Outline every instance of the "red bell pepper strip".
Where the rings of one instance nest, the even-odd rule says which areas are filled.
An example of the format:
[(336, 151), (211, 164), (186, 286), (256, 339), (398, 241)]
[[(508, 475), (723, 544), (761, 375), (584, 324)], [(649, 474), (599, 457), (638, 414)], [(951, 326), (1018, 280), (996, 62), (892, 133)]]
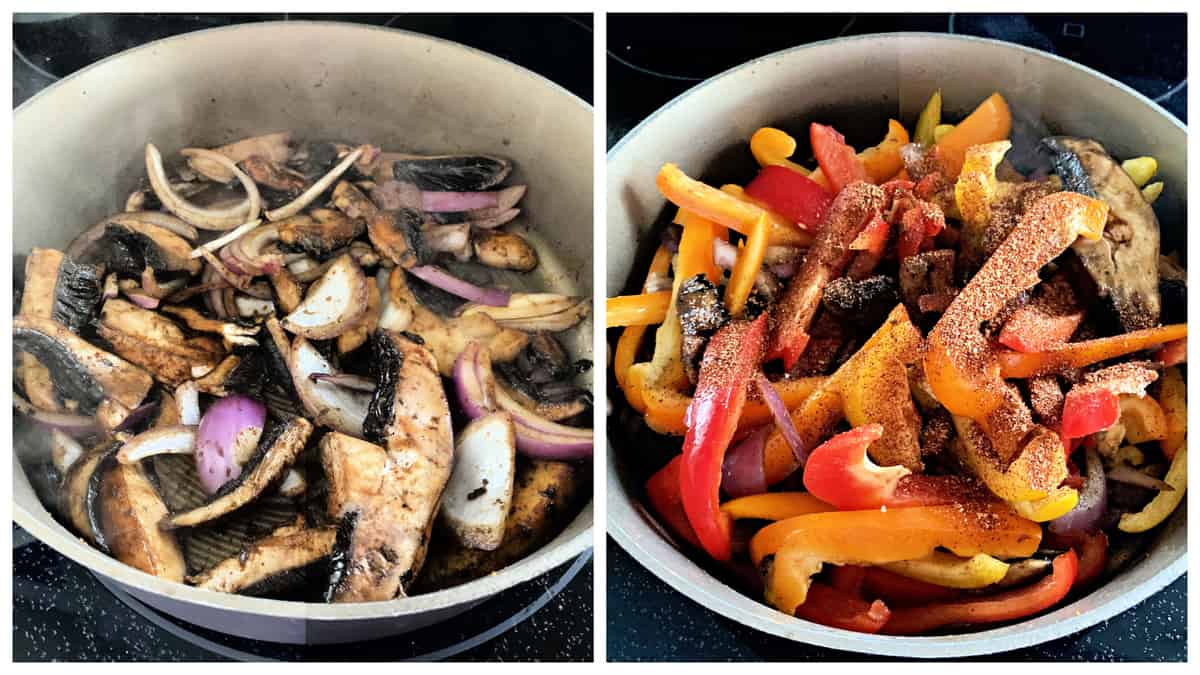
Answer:
[(768, 352), (768, 359), (782, 358), (786, 369), (790, 371), (807, 346), (810, 337), (808, 331), (819, 306), (826, 284), (840, 275), (849, 262), (853, 252), (849, 247), (861, 232), (881, 211), (884, 205), (884, 192), (878, 187), (861, 181), (844, 190), (835, 198), (813, 245), (809, 250), (799, 270), (789, 281), (784, 294), (773, 310), (774, 327)]
[(883, 258), (885, 253), (892, 226), (879, 214), (870, 222), (849, 246), (851, 250), (859, 251), (847, 270), (846, 275), (855, 280), (863, 280), (870, 276)]
[(812, 122), (810, 126), (810, 139), (813, 151), (822, 173), (830, 185), (834, 194), (840, 193), (847, 185), (860, 181), (871, 182), (865, 168), (853, 147), (846, 144), (844, 136), (829, 126)]
[(1175, 340), (1164, 345), (1152, 355), (1155, 360), (1160, 362), (1167, 367), (1178, 365), (1187, 361), (1187, 339)]
[(863, 567), (862, 590), (866, 598), (878, 598), (883, 600), (891, 607), (913, 606), (958, 599), (964, 595), (962, 591), (903, 576), (879, 567)]
[(648, 500), (653, 511), (663, 522), (671, 533), (680, 539), (698, 548), (701, 548), (700, 542), (689, 522), (683, 507), (680, 491), (680, 468), (682, 464), (682, 456), (677, 456), (650, 478), (645, 485)]
[(912, 207), (907, 209), (901, 218), (900, 232), (897, 244), (897, 255), (901, 261), (925, 250), (931, 250), (934, 237), (945, 229), (945, 218), (940, 208), (926, 201), (917, 201)]
[(764, 166), (744, 190), (746, 195), (765, 204), (774, 211), (810, 230), (819, 225), (833, 199), (832, 195), (814, 181), (788, 168), (781, 166)]
[(734, 321), (721, 328), (711, 339), (704, 353), (694, 396), (686, 415), (688, 431), (684, 439), (680, 480), (680, 492), (687, 517), (705, 551), (716, 560), (725, 561), (731, 558), (731, 518), (720, 510), (719, 491), (724, 455), (736, 430), (746, 398), (747, 385), (759, 366), (766, 332), (766, 315), (762, 314), (753, 321)]
[(1045, 351), (1057, 348), (1065, 344), (1084, 319), (1084, 311), (1066, 277), (1057, 277), (1044, 284), (1044, 292), (1031, 303), (1016, 310), (1004, 325), (998, 338), (1000, 343), (1016, 351), (1027, 353)]
[(993, 623), (1018, 619), (1046, 610), (1061, 601), (1069, 592), (1078, 576), (1079, 558), (1073, 549), (1055, 558), (1052, 574), (1027, 587), (974, 599), (895, 609), (883, 632), (888, 634), (915, 635), (951, 625)]
[(862, 510), (876, 508), (884, 504), (894, 492), (900, 479), (910, 474), (910, 470), (902, 466), (880, 467), (867, 457), (867, 447), (883, 435), (883, 426), (879, 424), (866, 424), (835, 436), (813, 450), (804, 468), (803, 479), (805, 487), (813, 496), (842, 510)]
[(1146, 387), (1157, 379), (1157, 373), (1139, 363), (1124, 363), (1087, 374), (1083, 383), (1074, 386), (1066, 395), (1063, 406), (1061, 435), (1067, 439), (1083, 437), (1112, 427), (1120, 418), (1120, 395), (1143, 395)]
[(855, 595), (821, 583), (813, 583), (809, 589), (806, 602), (796, 609), (795, 615), (799, 618), (835, 628), (866, 633), (876, 633), (888, 623), (891, 613), (885, 603), (879, 600), (867, 601)]
[(1079, 568), (1075, 585), (1081, 587), (1086, 587), (1098, 580), (1103, 573), (1107, 562), (1109, 542), (1105, 532), (1097, 532), (1093, 534), (1086, 535), (1078, 545), (1074, 547), (1079, 557)]

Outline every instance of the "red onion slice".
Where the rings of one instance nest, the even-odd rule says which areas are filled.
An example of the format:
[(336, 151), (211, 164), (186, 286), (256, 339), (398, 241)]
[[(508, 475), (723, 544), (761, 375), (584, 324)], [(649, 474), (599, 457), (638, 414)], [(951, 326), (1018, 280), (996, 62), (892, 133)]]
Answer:
[(752, 431), (750, 435), (734, 446), (727, 452), (722, 467), (721, 489), (734, 498), (767, 492), (768, 488), (764, 465), (764, 452), (766, 439), (769, 434), (770, 426), (764, 425)]
[(771, 412), (777, 427), (790, 447), (800, 467), (804, 467), (810, 452), (805, 448), (798, 432), (782, 399), (772, 385), (761, 372), (757, 372), (755, 382), (763, 399)]
[(165, 454), (192, 454), (195, 448), (196, 434), (195, 427), (178, 425), (152, 429), (135, 436), (123, 445), (117, 453), (117, 461), (123, 464), (137, 463), (149, 457)]
[(1088, 449), (1086, 455), (1086, 472), (1085, 483), (1080, 491), (1077, 505), (1066, 514), (1050, 522), (1047, 529), (1058, 535), (1067, 536), (1096, 529), (1105, 512), (1107, 504), (1107, 491), (1106, 478), (1100, 455), (1093, 449)]
[(475, 286), (450, 274), (441, 268), (430, 265), (416, 266), (408, 270), (413, 275), (432, 285), (452, 294), (478, 304), (491, 306), (504, 307), (509, 304), (511, 293), (505, 290)]
[(491, 366), (490, 355), (478, 342), (470, 342), (455, 361), (452, 373), (457, 401), (464, 412), (473, 420), (496, 410), (495, 389), (495, 381)]
[(262, 403), (243, 395), (235, 395), (220, 399), (210, 406), (202, 418), (196, 436), (195, 457), (201, 485), (210, 494), (215, 493), (220, 487), (240, 474), (243, 466), (256, 450), (266, 420), (266, 408)]
[(1175, 491), (1174, 487), (1164, 481), (1160, 480), (1122, 462), (1107, 472), (1107, 479), (1159, 491)]
[(13, 402), (18, 411), (36, 423), (50, 430), (57, 430), (74, 438), (82, 438), (100, 432), (100, 427), (94, 417), (64, 413), (49, 412), (37, 409), (29, 402), (14, 394)]

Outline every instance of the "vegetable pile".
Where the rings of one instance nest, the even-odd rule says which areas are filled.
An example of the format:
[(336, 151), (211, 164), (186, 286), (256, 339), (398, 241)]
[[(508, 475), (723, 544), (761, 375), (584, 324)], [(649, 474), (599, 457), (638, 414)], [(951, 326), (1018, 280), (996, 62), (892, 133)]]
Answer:
[(51, 509), (93, 546), (148, 574), (221, 592), (325, 602), (379, 601), (445, 588), (495, 571), (539, 549), (566, 525), (586, 499), (593, 443), (590, 391), (576, 384), (591, 362), (572, 359), (559, 338), (588, 317), (589, 299), (513, 289), (536, 287), (537, 249), (513, 226), (527, 186), (507, 183), (515, 167), (509, 159), (479, 154), (424, 156), (383, 151), (372, 145), (301, 139), (287, 131), (248, 138), (215, 149), (183, 148), (177, 160), (146, 144), (146, 180), (127, 197), (125, 211), (100, 220), (63, 251), (38, 247), (29, 253), (13, 329), (16, 360), (14, 398), (22, 440), (46, 451), (28, 470)]
[(933, 94), (912, 130), (892, 119), (881, 143), (857, 152), (834, 127), (813, 121), (807, 129), (815, 170), (797, 162), (797, 140), (778, 128), (761, 128), (748, 141), (761, 170), (744, 185), (708, 186), (669, 162), (657, 173), (657, 188), (676, 209), (638, 293), (608, 299), (613, 379), (628, 405), (609, 417), (614, 438), (648, 429), (666, 451), (642, 456), (647, 504), (677, 543), (707, 561), (707, 566), (786, 614), (845, 630), (903, 635), (951, 631), (1030, 617), (1094, 587), (1122, 566), (1181, 503), (1186, 491), (1186, 276), (1176, 253), (1163, 255), (1153, 202), (1164, 190), (1153, 157), (1116, 161), (1097, 140), (1071, 137), (1010, 138), (1014, 124), (1006, 100), (996, 92), (956, 124), (944, 122), (940, 91)]

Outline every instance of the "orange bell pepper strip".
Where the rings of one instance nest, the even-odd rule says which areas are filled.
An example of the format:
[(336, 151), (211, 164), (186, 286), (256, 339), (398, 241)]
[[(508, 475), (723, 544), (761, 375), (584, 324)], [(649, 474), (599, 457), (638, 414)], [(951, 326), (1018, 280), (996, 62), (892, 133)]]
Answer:
[(795, 152), (797, 144), (793, 137), (781, 130), (769, 127), (764, 127), (757, 130), (751, 137), (749, 142), (751, 153), (761, 167), (778, 166), (789, 168), (803, 176), (809, 176), (812, 172), (805, 167), (794, 162), (789, 159)]
[(698, 274), (703, 274), (714, 284), (720, 283), (723, 278), (723, 273), (716, 263), (713, 251), (713, 241), (718, 238), (728, 239), (727, 228), (684, 209), (680, 209), (672, 221), (691, 233), (686, 242), (681, 236), (678, 253), (677, 265), (682, 272), (681, 282)]
[(768, 242), (769, 223), (764, 212), (743, 246), (739, 249), (736, 261), (725, 290), (724, 300), (731, 317), (740, 318), (754, 286), (755, 280), (761, 269)]
[(673, 163), (667, 163), (662, 166), (656, 178), (656, 183), (660, 191), (667, 199), (681, 208), (703, 218), (727, 227), (745, 235), (750, 235), (763, 214), (764, 209), (754, 204), (744, 201), (722, 191), (689, 177)]
[(948, 178), (956, 178), (960, 173), (968, 147), (1003, 140), (1009, 138), (1012, 122), (1011, 112), (1004, 98), (997, 92), (986, 99), (969, 115), (955, 126), (952, 130), (935, 143), (941, 153)]
[(1187, 337), (1187, 324), (1181, 323), (1135, 331), (1115, 336), (1069, 343), (1050, 351), (1027, 353), (1001, 351), (998, 356), (1001, 377), (1006, 378), (1027, 378), (1050, 374), (1069, 368), (1080, 368)]
[(1030, 286), (1039, 269), (1063, 252), (1079, 235), (1098, 239), (1107, 219), (1108, 207), (1104, 202), (1075, 193), (1061, 192), (1041, 198), (1026, 211), (1017, 225), (954, 300), (929, 334), (923, 363), (925, 375), (936, 399), (952, 413), (972, 419), (981, 425), (988, 434), (1001, 460), (1006, 463), (1018, 454), (1022, 441), (1032, 429), (1028, 411), (1003, 380), (999, 360), (988, 341), (979, 330), (981, 323), (997, 315), (1008, 301)]
[(606, 327), (640, 326), (655, 325), (663, 322), (671, 299), (671, 291), (658, 291), (636, 295), (609, 297), (606, 302)]
[(814, 239), (808, 229), (815, 230), (819, 223), (806, 224), (802, 223), (795, 223), (777, 212), (769, 208), (766, 204), (747, 195), (742, 187), (734, 184), (725, 184), (719, 190), (737, 199), (761, 208), (766, 212), (769, 224), (769, 246), (780, 246), (805, 248), (811, 245)]
[(858, 596), (822, 583), (813, 583), (808, 592), (807, 601), (796, 609), (795, 616), (799, 618), (835, 628), (857, 632), (873, 634), (885, 627), (890, 618), (891, 613), (886, 604), (880, 600), (867, 601)]
[(734, 499), (722, 504), (721, 510), (734, 519), (757, 519), (777, 521), (803, 515), (833, 511), (834, 507), (809, 493), (799, 492), (769, 492)]
[(889, 119), (888, 126), (888, 131), (884, 139), (877, 145), (866, 149), (858, 155), (867, 174), (874, 183), (882, 184), (904, 168), (903, 161), (900, 154), (900, 148), (911, 141), (908, 132), (900, 122), (894, 119)]
[[(622, 390), (626, 390), (626, 381), (629, 368), (633, 364), (647, 328), (646, 326), (629, 326), (623, 330), (616, 347), (613, 358), (613, 368), (615, 377)], [(643, 292), (647, 290), (647, 285), (654, 276), (664, 276), (669, 272), (672, 256), (671, 251), (664, 245), (660, 245), (651, 262), (646, 282), (643, 286)]]
[(751, 540), (750, 557), (758, 566), (766, 555), (775, 554), (768, 589), (768, 601), (778, 609), (790, 614), (805, 601), (812, 577), (824, 563), (872, 565), (923, 558), (941, 546), (962, 557), (984, 553), (1002, 558), (1027, 557), (1037, 550), (1042, 534), (1040, 526), (1017, 515), (1008, 507), (992, 503), (981, 505), (953, 505), (879, 510), (830, 512), (805, 515), (774, 523), (760, 530)]
[(670, 533), (685, 542), (697, 548), (701, 547), (700, 542), (689, 522), (682, 502), (679, 479), (683, 456), (676, 456), (646, 482), (645, 487), (648, 501), (653, 511), (663, 522)]
[(1176, 453), (1186, 444), (1187, 421), (1186, 385), (1177, 366), (1164, 369), (1158, 385), (1157, 399), (1165, 417), (1166, 425), (1166, 437), (1159, 443), (1164, 455), (1169, 459), (1174, 459)]
[(836, 435), (812, 451), (804, 468), (803, 478), (804, 486), (813, 496), (842, 510), (872, 509), (884, 505), (895, 491), (900, 479), (911, 474), (910, 470), (902, 466), (881, 467), (870, 461), (867, 455), (868, 446), (879, 440), (885, 431), (881, 424), (867, 424)]
[(883, 630), (885, 634), (906, 635), (917, 635), (950, 625), (994, 623), (1022, 618), (1049, 609), (1064, 599), (1078, 578), (1079, 558), (1073, 549), (1055, 558), (1051, 575), (1029, 586), (992, 595), (953, 602), (940, 603), (894, 610)]
[[(687, 430), (685, 419), (687, 409), (693, 399), (687, 394), (664, 388), (647, 388), (643, 393), (645, 422), (655, 432), (666, 435), (683, 436)], [(799, 405), (818, 387), (828, 379), (820, 376), (781, 380), (771, 383), (789, 410)], [(773, 417), (768, 407), (757, 395), (757, 389), (751, 389), (738, 423), (739, 432), (754, 428), (772, 421)]]
[[(792, 419), (806, 447), (815, 447), (821, 439), (826, 438), (844, 415), (842, 390), (857, 381), (856, 374), (868, 355), (879, 349), (882, 354), (894, 356), (907, 365), (917, 360), (922, 341), (921, 333), (912, 323), (903, 305), (897, 305), (882, 325), (837, 371), (818, 386), (799, 406), (789, 407)], [(792, 474), (798, 467), (794, 454), (779, 430), (774, 428), (766, 440), (764, 448), (764, 467), (768, 485), (772, 485)]]

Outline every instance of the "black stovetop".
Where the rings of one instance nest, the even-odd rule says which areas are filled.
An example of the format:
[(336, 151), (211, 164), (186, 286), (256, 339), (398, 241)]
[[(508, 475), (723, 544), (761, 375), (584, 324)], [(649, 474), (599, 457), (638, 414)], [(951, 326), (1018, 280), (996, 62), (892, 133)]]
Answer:
[[(843, 36), (902, 31), (960, 33), (1009, 41), (1051, 52), (1096, 69), (1140, 91), (1187, 123), (1186, 22), (1184, 15), (968, 15), (964, 14), (854, 15), (608, 15), (607, 140), (609, 148), (659, 107), (707, 78), (749, 60), (793, 46)], [(870, 657), (801, 644), (758, 632), (721, 616), (674, 591), (608, 539), (607, 655), (615, 661), (794, 660), (862, 660)], [(1039, 646), (992, 656), (987, 660), (1179, 661), (1187, 658), (1187, 583), (1186, 575), (1155, 596), (1117, 617), (1074, 635)]]
[[(397, 638), (336, 646), (306, 648), (233, 638), (169, 618), (101, 582), (89, 572), (13, 526), (13, 659), (19, 661), (70, 660), (206, 661), (211, 660), (385, 660), (446, 658), (460, 660), (593, 660), (593, 592), (590, 553), (537, 579), (504, 592), (451, 621)], [(263, 20), (336, 20), (399, 28), (452, 40), (495, 54), (547, 77), (589, 102), (592, 98), (592, 16), (543, 15), (461, 16), (403, 15), (247, 15), (141, 14), (137, 15), (78, 15), (35, 24), (14, 20), (13, 91), (15, 107), (58, 79), (98, 60), (152, 40), (206, 28)]]

